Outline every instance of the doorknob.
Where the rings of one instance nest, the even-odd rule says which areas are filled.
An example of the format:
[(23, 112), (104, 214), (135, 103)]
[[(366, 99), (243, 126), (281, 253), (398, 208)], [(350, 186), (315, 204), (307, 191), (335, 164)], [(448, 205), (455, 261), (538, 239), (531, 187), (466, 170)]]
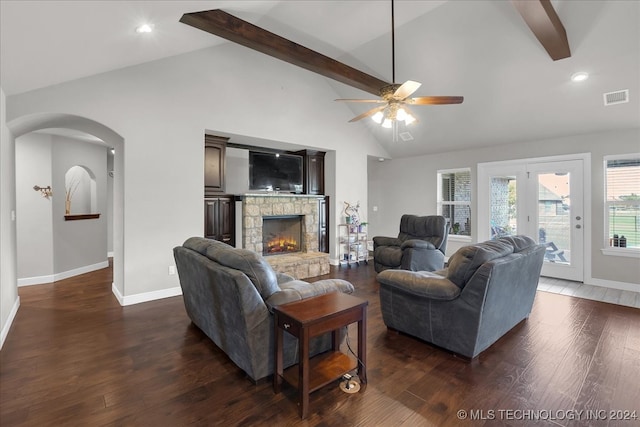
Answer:
[(582, 219), (581, 216), (576, 216), (576, 220), (581, 220)]
[(580, 229), (581, 227), (580, 223), (579, 225), (578, 223), (576, 226), (577, 229)]

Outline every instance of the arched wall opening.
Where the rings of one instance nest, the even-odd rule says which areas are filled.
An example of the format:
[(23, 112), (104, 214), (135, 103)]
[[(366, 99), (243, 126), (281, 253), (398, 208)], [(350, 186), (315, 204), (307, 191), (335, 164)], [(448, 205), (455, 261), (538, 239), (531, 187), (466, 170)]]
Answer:
[[(62, 128), (77, 130), (95, 136), (113, 148), (113, 273), (113, 285), (116, 296), (125, 294), (124, 289), (124, 139), (117, 133), (103, 124), (81, 116), (56, 113), (39, 113), (19, 117), (6, 124), (10, 134), (9, 144), (15, 149), (15, 139), (25, 134), (43, 129)], [(118, 297), (119, 303), (124, 302)], [(14, 246), (13, 250), (18, 251)]]

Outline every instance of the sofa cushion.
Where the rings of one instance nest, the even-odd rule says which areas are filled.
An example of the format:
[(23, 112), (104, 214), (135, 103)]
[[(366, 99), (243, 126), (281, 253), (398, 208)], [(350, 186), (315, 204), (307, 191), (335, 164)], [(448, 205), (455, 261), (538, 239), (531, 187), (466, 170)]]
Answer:
[(449, 261), (447, 273), (447, 278), (459, 287), (463, 288), (467, 282), (473, 275), (478, 268), (484, 263), (513, 253), (514, 247), (507, 242), (494, 240), (463, 247), (453, 254)]
[(195, 251), (205, 256), (208, 249), (212, 246), (216, 246), (225, 247), (229, 249), (232, 247), (222, 242), (214, 240), (201, 237), (191, 237), (186, 240), (183, 245), (184, 247)]
[(436, 300), (454, 300), (462, 290), (448, 279), (432, 272), (422, 271), (417, 272), (402, 270), (386, 270), (378, 274), (377, 280), (382, 284), (400, 289), (417, 297), (424, 297)]
[(310, 283), (300, 280), (293, 280), (282, 284), (280, 291), (275, 293), (265, 301), (271, 313), (273, 313), (273, 307), (284, 304), (332, 292), (340, 292), (350, 294), (355, 290), (352, 284), (342, 279), (325, 279)]
[(532, 246), (536, 245), (535, 241), (529, 237), (524, 235), (516, 235), (512, 236), (506, 236), (497, 240), (503, 242), (504, 242), (513, 246), (514, 248), (514, 252), (519, 252)]
[(403, 241), (413, 239), (418, 239), (427, 241), (432, 243), (435, 248), (440, 248), (446, 235), (447, 219), (440, 215), (420, 216), (406, 214), (401, 217), (400, 226), (400, 230), (398, 238)]
[(277, 281), (276, 273), (263, 257), (252, 251), (244, 249), (238, 249), (225, 245), (228, 247), (212, 246), (207, 249), (206, 256), (210, 259), (224, 266), (238, 270), (242, 272), (249, 278), (264, 300), (268, 298), (274, 293), (280, 290)]
[(375, 249), (374, 253), (375, 261), (382, 264), (386, 266), (390, 266), (397, 267), (401, 265), (402, 259), (402, 251), (399, 246), (382, 246)]

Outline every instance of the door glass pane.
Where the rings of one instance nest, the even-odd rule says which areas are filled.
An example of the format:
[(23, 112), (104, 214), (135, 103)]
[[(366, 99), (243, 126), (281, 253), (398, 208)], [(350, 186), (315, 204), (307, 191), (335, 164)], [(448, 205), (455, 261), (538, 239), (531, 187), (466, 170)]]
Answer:
[(516, 176), (493, 176), (491, 180), (490, 205), (490, 215), (491, 239), (495, 239), (504, 236), (513, 235), (517, 234), (517, 208)]
[(570, 188), (570, 173), (540, 173), (538, 177), (538, 223), (539, 241), (547, 246), (545, 262), (564, 264), (570, 264), (571, 258), (571, 232), (570, 209), (571, 205)]

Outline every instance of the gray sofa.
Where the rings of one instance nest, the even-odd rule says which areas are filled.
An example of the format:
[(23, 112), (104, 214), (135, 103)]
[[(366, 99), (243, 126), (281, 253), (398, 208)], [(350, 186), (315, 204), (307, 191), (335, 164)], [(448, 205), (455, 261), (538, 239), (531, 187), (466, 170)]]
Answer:
[(374, 265), (377, 273), (389, 269), (400, 269), (414, 271), (431, 271), (443, 269), (445, 261), (445, 256), (448, 234), (447, 219), (443, 216), (436, 215), (426, 216), (419, 216), (407, 214), (401, 216), (398, 237), (377, 236), (373, 238), (374, 246)]
[[(330, 279), (309, 283), (274, 271), (264, 258), (252, 251), (234, 248), (222, 242), (198, 237), (193, 237), (186, 240), (183, 245), (174, 248), (174, 254), (186, 311), (193, 323), (199, 328), (239, 367), (253, 380), (258, 381), (274, 372), (274, 332), (272, 307), (278, 305), (336, 291), (352, 293), (354, 289), (351, 283), (338, 279)], [(285, 368), (297, 363), (297, 339), (285, 333), (283, 357)], [(331, 333), (312, 339), (310, 346), (310, 355), (318, 354), (331, 348)]]
[(545, 246), (537, 244), (527, 236), (510, 236), (463, 247), (451, 256), (447, 269), (434, 272), (416, 272), (397, 270), (387, 270), (378, 274), (382, 315), (387, 327), (409, 334), (466, 357), (473, 359), (529, 315), (533, 304), (545, 252)]

